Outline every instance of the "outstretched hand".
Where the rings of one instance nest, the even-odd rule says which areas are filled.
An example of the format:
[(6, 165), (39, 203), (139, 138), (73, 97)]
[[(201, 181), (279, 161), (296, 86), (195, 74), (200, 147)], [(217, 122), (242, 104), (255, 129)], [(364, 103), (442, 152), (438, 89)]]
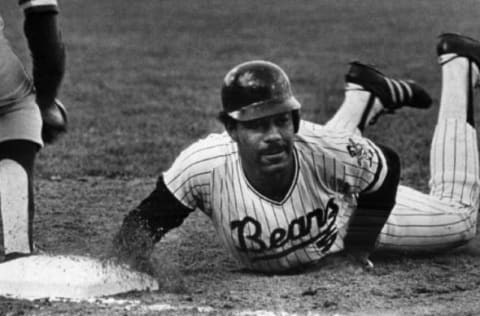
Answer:
[(369, 260), (370, 253), (366, 251), (357, 251), (349, 250), (351, 251), (347, 251), (347, 256), (356, 264), (360, 266), (363, 270), (367, 271), (371, 271), (374, 269), (374, 265), (370, 259)]
[(110, 259), (127, 265), (136, 270), (147, 273), (152, 274), (153, 271), (150, 259), (155, 245), (154, 240), (149, 230), (147, 230), (140, 219), (132, 214), (126, 216), (120, 229), (113, 238), (112, 244), (106, 259)]
[(62, 103), (57, 99), (55, 99), (54, 103), (49, 106), (44, 107), (40, 107), (43, 124), (42, 133), (42, 138), (45, 143), (50, 144), (56, 141), (61, 135), (67, 131), (68, 119), (67, 111)]

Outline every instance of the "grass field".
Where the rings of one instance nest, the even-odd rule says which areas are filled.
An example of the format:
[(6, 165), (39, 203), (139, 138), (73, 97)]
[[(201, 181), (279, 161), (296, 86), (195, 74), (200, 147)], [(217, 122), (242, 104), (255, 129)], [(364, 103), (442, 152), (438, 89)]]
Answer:
[[(427, 189), (429, 146), (435, 123), (440, 86), (440, 71), (436, 61), (435, 47), (437, 35), (443, 32), (457, 32), (480, 38), (478, 18), (480, 1), (404, 0), (273, 1), (194, 0), (174, 1), (150, 0), (129, 1), (111, 0), (60, 0), (62, 12), (60, 20), (68, 53), (68, 68), (60, 96), (70, 114), (70, 132), (57, 143), (42, 150), (37, 163), (37, 195), (36, 240), (47, 249), (56, 252), (101, 254), (124, 214), (151, 190), (155, 179), (173, 160), (180, 150), (197, 138), (222, 128), (213, 118), (221, 107), (219, 93), (224, 73), (238, 63), (252, 59), (267, 59), (281, 65), (290, 76), (295, 94), (303, 105), (303, 117), (318, 122), (325, 122), (342, 100), (344, 75), (350, 60), (358, 60), (377, 65), (384, 73), (414, 79), (428, 89), (434, 98), (434, 107), (425, 111), (406, 110), (381, 120), (367, 135), (396, 149), (402, 156), (403, 182), (421, 189)], [(363, 274), (347, 265), (326, 265), (325, 270), (299, 276), (268, 277), (238, 272), (227, 255), (220, 247), (206, 219), (198, 213), (159, 245), (155, 255), (163, 262), (165, 270), (164, 287), (159, 293), (136, 294), (132, 297), (146, 304), (169, 302), (201, 306), (213, 306), (213, 310), (174, 312), (170, 314), (227, 314), (249, 309), (305, 314), (315, 312), (320, 314), (473, 315), (480, 310), (480, 289), (480, 252), (470, 249), (451, 255), (441, 255), (431, 258), (379, 258), (375, 274)], [(101, 314), (113, 315), (158, 313), (137, 307), (133, 310), (88, 304), (29, 302), (0, 301), (0, 310), (11, 314), (66, 315)], [(5, 31), (22, 60), (29, 68), (31, 64), (22, 33), (22, 15), (14, 1), (3, 1), (1, 11), (6, 27)]]
[[(433, 96), (438, 96), (440, 83), (434, 48), (438, 34), (447, 30), (478, 36), (476, 18), (480, 4), (476, 1), (372, 1), (302, 1), (301, 5), (286, 1), (266, 1), (258, 2), (216, 1), (138, 1), (133, 5), (126, 1), (69, 0), (63, 3), (61, 22), (68, 49), (68, 70), (61, 96), (69, 108), (71, 117), (70, 135), (57, 145), (44, 150), (38, 170), (41, 177), (57, 174), (66, 177), (92, 175), (138, 177), (155, 176), (170, 163), (179, 150), (194, 139), (218, 127), (212, 117), (220, 108), (219, 89), (225, 72), (238, 62), (259, 58), (272, 60), (284, 67), (290, 75), (295, 92), (304, 105), (305, 118), (324, 122), (342, 99), (343, 78), (348, 62), (355, 59), (376, 64), (388, 74), (411, 77), (426, 86)], [(420, 154), (423, 163), (427, 154), (425, 146), (429, 139), (436, 109), (415, 115), (424, 126), (415, 136), (410, 132), (390, 134), (387, 141), (403, 153), (409, 169)], [(8, 4), (5, 19), (15, 45), (24, 51), (24, 41), (21, 35), (21, 15), (14, 4)], [(387, 129), (411, 131), (404, 119), (394, 119), (378, 127), (379, 134), (389, 134)], [(27, 52), (21, 55), (28, 64)], [(414, 118), (408, 112), (403, 117)]]

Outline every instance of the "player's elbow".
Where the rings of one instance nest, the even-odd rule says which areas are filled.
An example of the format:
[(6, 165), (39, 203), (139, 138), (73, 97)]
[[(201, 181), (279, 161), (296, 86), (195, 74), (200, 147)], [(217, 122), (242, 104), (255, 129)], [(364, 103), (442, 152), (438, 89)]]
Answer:
[(400, 178), (401, 168), (400, 157), (395, 151), (387, 147), (379, 145), (378, 147), (380, 148), (385, 158), (387, 173), (381, 185), (374, 192), (362, 193), (360, 194), (359, 203), (362, 207), (373, 209), (378, 209), (391, 210), (395, 204), (396, 196)]
[(392, 149), (388, 147), (384, 146), (379, 146), (383, 153), (385, 158), (386, 164), (387, 169), (388, 169), (386, 177), (383, 184), (382, 183), (382, 188), (386, 189), (387, 188), (394, 189), (396, 193), (396, 191), (400, 181), (401, 167), (401, 163), (400, 156)]

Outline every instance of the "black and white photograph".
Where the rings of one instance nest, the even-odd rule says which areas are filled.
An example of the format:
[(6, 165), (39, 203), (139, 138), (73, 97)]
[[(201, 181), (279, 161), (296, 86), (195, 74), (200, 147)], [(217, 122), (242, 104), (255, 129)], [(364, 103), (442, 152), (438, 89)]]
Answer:
[(166, 315), (287, 316), (423, 316), (478, 315), (480, 311), (480, 242), (478, 218), (480, 203), (479, 125), (480, 121), (480, 1), (370, 0), (241, 1), (225, 0), (4, 0), (0, 5), (0, 316)]

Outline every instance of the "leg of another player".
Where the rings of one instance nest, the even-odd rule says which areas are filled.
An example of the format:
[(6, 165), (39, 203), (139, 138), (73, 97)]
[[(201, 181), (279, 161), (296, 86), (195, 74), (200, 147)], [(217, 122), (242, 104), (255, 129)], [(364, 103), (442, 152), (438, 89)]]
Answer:
[(21, 256), (31, 254), (33, 245), (32, 236), (32, 226), (34, 210), (33, 173), (35, 157), (38, 150), (39, 146), (33, 142), (20, 140), (13, 140), (4, 142), (0, 144), (0, 208), (2, 219), (5, 259), (10, 260)]

